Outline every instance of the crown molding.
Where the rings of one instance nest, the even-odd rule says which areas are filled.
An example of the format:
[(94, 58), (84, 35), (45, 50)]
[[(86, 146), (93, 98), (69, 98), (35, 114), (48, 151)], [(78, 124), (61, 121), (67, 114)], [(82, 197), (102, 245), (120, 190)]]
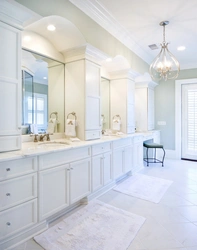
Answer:
[(66, 63), (75, 61), (83, 59), (87, 59), (96, 63), (100, 65), (101, 65), (103, 61), (107, 59), (109, 56), (93, 46), (87, 43), (88, 44), (82, 45), (84, 46), (77, 47), (67, 50), (61, 53), (64, 55)]
[(126, 70), (116, 71), (109, 72), (110, 78), (110, 80), (125, 79), (129, 79), (134, 81), (137, 76), (139, 76), (139, 73), (136, 72), (131, 69), (124, 69)]
[(77, 7), (91, 18), (111, 34), (128, 48), (132, 51), (143, 60), (147, 63), (149, 64), (152, 60), (151, 56), (140, 47), (135, 41), (134, 37), (132, 37), (130, 33), (113, 17), (111, 13), (110, 13), (100, 4), (95, 0), (68, 0)]
[(153, 81), (152, 80), (152, 79), (149, 73), (146, 72), (142, 75), (140, 75), (135, 78), (136, 88), (139, 88), (148, 87), (153, 89), (159, 84)]
[(21, 5), (15, 1), (11, 0), (0, 0), (0, 19), (1, 21), (10, 25), (21, 30), (23, 30), (24, 26), (28, 24), (30, 22), (32, 22), (42, 17), (32, 11)]

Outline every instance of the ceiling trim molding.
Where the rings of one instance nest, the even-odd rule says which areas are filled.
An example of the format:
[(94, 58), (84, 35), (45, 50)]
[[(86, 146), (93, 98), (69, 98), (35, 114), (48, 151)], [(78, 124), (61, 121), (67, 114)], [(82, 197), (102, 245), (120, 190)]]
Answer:
[(0, 20), (8, 24), (21, 30), (23, 30), (25, 25), (30, 22), (32, 22), (41, 18), (41, 16), (37, 14), (23, 6), (12, 0), (1, 0), (0, 3)]
[(143, 60), (147, 63), (148, 63), (149, 65), (152, 60), (151, 56), (140, 47), (135, 41), (135, 40), (125, 28), (113, 17), (111, 13), (110, 13), (100, 4), (95, 0), (68, 0), (77, 7), (91, 18), (111, 34), (128, 48), (132, 51)]

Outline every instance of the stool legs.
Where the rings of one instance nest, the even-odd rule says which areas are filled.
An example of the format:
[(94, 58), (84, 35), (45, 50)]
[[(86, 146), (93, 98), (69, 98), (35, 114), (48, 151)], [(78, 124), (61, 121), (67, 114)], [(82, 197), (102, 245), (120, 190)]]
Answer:
[(147, 161), (146, 159), (147, 165), (148, 166), (149, 166), (148, 155), (148, 147), (146, 150), (146, 155)]
[(160, 148), (163, 150), (163, 155), (162, 160), (160, 160), (156, 159), (156, 149), (158, 148), (154, 148), (154, 158), (149, 158), (148, 153), (148, 149), (150, 148), (146, 147), (146, 158), (143, 159), (147, 162), (147, 166), (149, 166), (149, 163), (151, 163), (151, 161), (149, 162), (149, 160), (153, 160), (152, 161), (152, 163), (162, 163), (162, 168), (164, 165), (165, 152), (164, 148)]
[(164, 166), (163, 163), (164, 165), (165, 152), (164, 148), (161, 149), (163, 149), (163, 153), (162, 164), (162, 168)]

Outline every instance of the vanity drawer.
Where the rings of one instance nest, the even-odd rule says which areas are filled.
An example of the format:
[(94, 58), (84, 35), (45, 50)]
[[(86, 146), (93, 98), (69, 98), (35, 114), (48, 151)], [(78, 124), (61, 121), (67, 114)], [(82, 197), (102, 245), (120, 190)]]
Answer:
[(22, 159), (12, 160), (0, 162), (0, 181), (3, 180), (10, 178), (16, 177), (25, 174), (27, 174), (35, 172), (37, 169), (37, 162), (36, 157), (28, 157)]
[(93, 145), (92, 148), (92, 154), (93, 156), (99, 154), (106, 152), (111, 150), (111, 143), (109, 142), (105, 143), (104, 143)]
[(113, 149), (120, 147), (122, 147), (126, 146), (131, 145), (132, 139), (130, 138), (122, 138), (119, 140), (113, 141)]
[(91, 156), (91, 152), (90, 147), (85, 146), (87, 147), (82, 147), (78, 148), (70, 149), (64, 151), (51, 153), (49, 154), (39, 156), (38, 161), (40, 171), (41, 170), (47, 169), (53, 167), (74, 161), (84, 159)]
[(17, 205), (21, 203), (37, 197), (37, 174), (30, 174), (22, 177), (16, 178), (9, 180), (0, 182), (0, 211), (10, 207), (13, 206)]
[(101, 131), (99, 130), (95, 130), (97, 131), (86, 131), (85, 134), (85, 140), (89, 140), (100, 139), (101, 137)]
[(31, 226), (37, 222), (37, 201), (35, 198), (34, 200), (27, 202), (23, 204), (10, 209), (8, 209), (0, 213), (0, 223), (1, 227), (0, 234), (0, 239), (4, 237), (20, 231), (27, 228), (27, 227)]
[(142, 142), (143, 140), (143, 136), (141, 135), (137, 135), (139, 136), (134, 136), (133, 139), (134, 144), (135, 143)]

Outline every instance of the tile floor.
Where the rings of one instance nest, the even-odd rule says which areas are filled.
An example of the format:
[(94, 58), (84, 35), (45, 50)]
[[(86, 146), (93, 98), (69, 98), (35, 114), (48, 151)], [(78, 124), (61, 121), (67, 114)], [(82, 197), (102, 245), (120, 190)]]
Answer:
[[(99, 197), (98, 199), (109, 204), (144, 217), (147, 219), (127, 250), (188, 250), (197, 250), (197, 162), (173, 160), (166, 159), (163, 169), (159, 164), (152, 164), (148, 167), (144, 167), (139, 173), (171, 180), (174, 182), (167, 191), (160, 202), (157, 204), (136, 198), (111, 190)], [(43, 249), (31, 239), (25, 243), (13, 249), (14, 250), (41, 250)]]

